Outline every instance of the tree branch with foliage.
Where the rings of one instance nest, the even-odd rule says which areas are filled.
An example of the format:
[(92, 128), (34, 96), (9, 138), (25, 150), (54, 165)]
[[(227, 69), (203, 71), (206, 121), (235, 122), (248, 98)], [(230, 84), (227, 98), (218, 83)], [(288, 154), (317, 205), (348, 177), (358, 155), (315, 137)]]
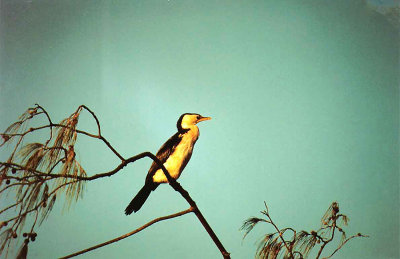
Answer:
[[(71, 115), (57, 124), (53, 122), (48, 112), (41, 106), (37, 104), (30, 108), (20, 116), (18, 121), (9, 126), (4, 133), (0, 133), (2, 140), (0, 147), (11, 146), (11, 153), (7, 160), (0, 162), (0, 197), (4, 198), (8, 194), (16, 197), (10, 204), (2, 202), (0, 206), (0, 216), (5, 219), (0, 222), (0, 226), (3, 230), (0, 234), (0, 254), (7, 256), (10, 246), (17, 243), (18, 233), (22, 235), (25, 239), (17, 258), (26, 258), (28, 250), (28, 243), (35, 240), (37, 236), (35, 228), (46, 220), (60, 195), (65, 195), (67, 207), (82, 196), (82, 190), (87, 182), (105, 177), (109, 177), (121, 171), (125, 166), (138, 160), (147, 157), (157, 163), (166, 176), (171, 187), (181, 195), (191, 206), (188, 210), (153, 220), (145, 225), (149, 226), (156, 222), (184, 215), (190, 212), (195, 214), (212, 239), (224, 258), (231, 258), (189, 194), (176, 180), (172, 178), (167, 170), (158, 158), (150, 152), (145, 152), (125, 159), (101, 133), (100, 123), (94, 112), (84, 105), (79, 106)], [(102, 141), (111, 152), (119, 158), (120, 162), (113, 170), (103, 173), (88, 175), (76, 158), (75, 147), (78, 135), (82, 135)], [(95, 121), (97, 126), (97, 133), (90, 133), (77, 128), (79, 117), (83, 111), (88, 111)], [(24, 144), (24, 139), (36, 132), (42, 132), (45, 128), (49, 130), (48, 135), (44, 141)], [(38, 116), (45, 116), (46, 124), (33, 127), (27, 127)], [(24, 227), (27, 218), (32, 218), (33, 222), (29, 228)], [(132, 235), (140, 231), (134, 231), (125, 235), (124, 238)], [(96, 248), (109, 244), (101, 244)], [(94, 249), (86, 249), (83, 253)], [(113, 242), (121, 240), (117, 238)]]
[(344, 229), (344, 227), (348, 225), (349, 218), (345, 215), (339, 213), (339, 205), (337, 202), (333, 202), (324, 215), (321, 220), (321, 227), (316, 231), (312, 230), (309, 232), (303, 230), (299, 232), (292, 228), (288, 227), (280, 229), (271, 218), (267, 204), (264, 201), (265, 210), (260, 212), (267, 218), (251, 217), (244, 222), (241, 228), (245, 233), (243, 239), (251, 232), (258, 223), (266, 223), (273, 226), (274, 232), (266, 234), (259, 243), (256, 253), (256, 258), (261, 258), (274, 259), (278, 258), (291, 259), (300, 259), (307, 258), (311, 250), (315, 248), (319, 248), (315, 259), (319, 259), (327, 245), (333, 241), (335, 237), (335, 233), (339, 232), (341, 236), (339, 243), (335, 250), (325, 257), (322, 258), (326, 259), (330, 258), (335, 254), (350, 240), (357, 237), (369, 237), (360, 233), (348, 237)]

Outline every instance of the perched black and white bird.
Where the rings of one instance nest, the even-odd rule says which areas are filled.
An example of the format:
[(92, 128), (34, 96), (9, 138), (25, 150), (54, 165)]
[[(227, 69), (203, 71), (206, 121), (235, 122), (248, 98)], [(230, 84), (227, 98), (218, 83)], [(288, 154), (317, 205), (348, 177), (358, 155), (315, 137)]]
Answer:
[[(199, 130), (196, 124), (203, 121), (212, 119), (209, 117), (204, 117), (198, 114), (192, 113), (186, 113), (181, 115), (177, 123), (178, 132), (165, 142), (156, 154), (157, 157), (163, 164), (168, 171), (172, 178), (177, 179), (181, 174), (191, 157), (194, 146), (199, 136)], [(133, 211), (136, 212), (140, 209), (152, 191), (156, 189), (160, 183), (168, 183), (167, 179), (162, 170), (155, 162), (153, 162), (148, 172), (145, 182), (145, 184), (129, 204), (125, 210), (125, 215), (130, 215)]]

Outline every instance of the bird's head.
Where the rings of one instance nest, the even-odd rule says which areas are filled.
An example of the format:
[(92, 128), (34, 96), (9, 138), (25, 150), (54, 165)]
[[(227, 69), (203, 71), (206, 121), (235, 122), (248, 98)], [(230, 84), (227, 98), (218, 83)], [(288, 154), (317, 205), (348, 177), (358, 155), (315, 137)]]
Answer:
[(193, 113), (186, 113), (181, 115), (177, 123), (177, 127), (179, 131), (183, 131), (186, 129), (188, 129), (193, 126), (202, 121), (209, 120), (212, 118), (210, 117), (204, 117), (199, 114)]

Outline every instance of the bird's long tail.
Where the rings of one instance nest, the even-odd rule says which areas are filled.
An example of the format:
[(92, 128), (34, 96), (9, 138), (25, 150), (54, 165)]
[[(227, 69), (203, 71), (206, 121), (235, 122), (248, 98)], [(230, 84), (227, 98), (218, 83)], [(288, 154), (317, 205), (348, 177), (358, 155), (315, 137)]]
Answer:
[(150, 185), (149, 184), (145, 184), (142, 188), (132, 200), (127, 207), (126, 206), (125, 213), (126, 215), (130, 215), (133, 212), (137, 212), (142, 206), (145, 202), (149, 196), (151, 192), (154, 188)]

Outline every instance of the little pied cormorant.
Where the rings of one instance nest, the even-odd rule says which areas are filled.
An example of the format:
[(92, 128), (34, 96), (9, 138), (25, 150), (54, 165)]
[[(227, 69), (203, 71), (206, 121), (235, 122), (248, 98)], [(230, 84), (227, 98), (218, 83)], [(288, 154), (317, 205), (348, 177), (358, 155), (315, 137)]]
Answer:
[[(199, 136), (199, 130), (196, 124), (203, 121), (212, 119), (209, 117), (204, 117), (198, 114), (192, 113), (186, 113), (181, 115), (177, 123), (178, 132), (165, 142), (156, 154), (157, 157), (163, 164), (173, 179), (178, 179), (191, 157), (194, 146)], [(148, 172), (145, 182), (145, 184), (129, 204), (125, 210), (125, 215), (130, 215), (133, 211), (136, 212), (140, 209), (152, 191), (156, 189), (160, 183), (168, 183), (167, 179), (162, 170), (155, 162), (153, 162)]]

